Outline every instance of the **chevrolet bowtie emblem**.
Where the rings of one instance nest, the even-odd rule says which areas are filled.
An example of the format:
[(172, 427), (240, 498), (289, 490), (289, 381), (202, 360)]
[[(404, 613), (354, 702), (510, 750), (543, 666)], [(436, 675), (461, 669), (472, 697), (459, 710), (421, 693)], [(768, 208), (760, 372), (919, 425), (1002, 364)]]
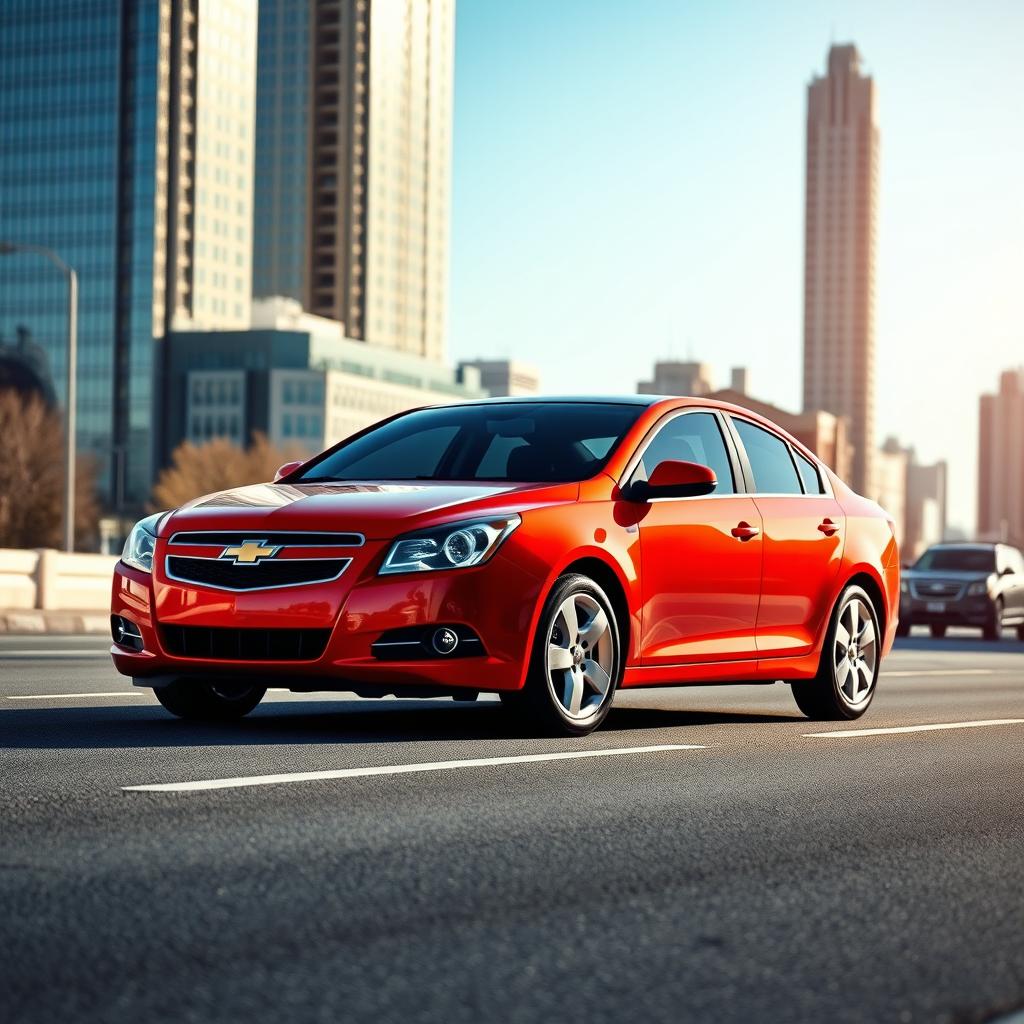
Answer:
[(273, 558), (280, 550), (280, 546), (270, 546), (263, 540), (245, 540), (242, 544), (225, 548), (218, 558), (225, 559), (232, 559), (235, 564), (257, 564), (263, 559)]

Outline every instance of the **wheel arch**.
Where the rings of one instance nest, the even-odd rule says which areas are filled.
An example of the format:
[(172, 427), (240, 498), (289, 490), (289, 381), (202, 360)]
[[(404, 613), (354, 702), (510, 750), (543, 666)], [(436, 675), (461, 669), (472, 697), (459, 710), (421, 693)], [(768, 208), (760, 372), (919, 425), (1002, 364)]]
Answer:
[(879, 620), (879, 629), (880, 637), (885, 637), (889, 621), (889, 614), (884, 589), (879, 581), (866, 568), (862, 568), (846, 580), (836, 600), (841, 596), (842, 590), (851, 585), (860, 586), (868, 595), (871, 600)]

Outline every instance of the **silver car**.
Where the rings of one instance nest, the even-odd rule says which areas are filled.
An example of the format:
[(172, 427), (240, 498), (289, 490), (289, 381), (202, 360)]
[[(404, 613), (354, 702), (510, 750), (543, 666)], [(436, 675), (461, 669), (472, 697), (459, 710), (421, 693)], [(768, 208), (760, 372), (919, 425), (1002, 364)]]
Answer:
[(1018, 549), (1004, 544), (968, 543), (934, 545), (924, 552), (913, 566), (902, 573), (898, 635), (906, 636), (914, 624), (928, 625), (933, 636), (942, 637), (950, 625), (981, 627), (985, 639), (998, 640), (1004, 627), (1016, 627), (1018, 637), (1024, 641), (1024, 557)]

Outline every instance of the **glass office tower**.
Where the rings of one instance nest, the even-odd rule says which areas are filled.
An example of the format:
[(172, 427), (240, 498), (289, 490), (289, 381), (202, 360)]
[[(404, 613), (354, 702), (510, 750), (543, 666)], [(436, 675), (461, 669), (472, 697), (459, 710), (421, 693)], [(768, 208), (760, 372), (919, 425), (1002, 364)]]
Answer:
[[(0, 5), (0, 241), (50, 247), (79, 273), (78, 448), (98, 462), (101, 497), (108, 509), (130, 513), (144, 505), (152, 483), (154, 452), (154, 373), (159, 371), (159, 340), (175, 324), (197, 322), (206, 327), (247, 325), (249, 317), (255, 79), (256, 8), (249, 0), (201, 0), (169, 0), (4, 0)], [(39, 255), (0, 254), (0, 337), (28, 339), (42, 349), (58, 404), (65, 397), (67, 296), (64, 279)]]
[(259, 20), (255, 203), (253, 270), (253, 295), (257, 297), (282, 296), (306, 303), (306, 289), (310, 107), (311, 0), (264, 0), (260, 3)]

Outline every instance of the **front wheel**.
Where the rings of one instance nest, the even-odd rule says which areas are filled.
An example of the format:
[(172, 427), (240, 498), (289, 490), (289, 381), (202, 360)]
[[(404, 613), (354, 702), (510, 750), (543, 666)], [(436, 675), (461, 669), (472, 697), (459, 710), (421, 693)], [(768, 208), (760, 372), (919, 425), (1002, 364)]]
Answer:
[(583, 575), (567, 574), (557, 581), (546, 601), (542, 611), (532, 653), (527, 681), (520, 698), (509, 694), (508, 704), (524, 712), (547, 734), (579, 736), (588, 734), (598, 727), (607, 715), (624, 668), (618, 623), (610, 599), (594, 581)]
[(792, 690), (798, 707), (808, 718), (826, 721), (852, 720), (860, 717), (866, 711), (874, 696), (880, 664), (880, 630), (876, 611), (869, 595), (860, 586), (852, 585), (845, 589), (835, 607), (820, 658), (817, 676), (813, 679), (793, 681)]
[(947, 629), (945, 624), (933, 624), (930, 627), (930, 633), (933, 638), (941, 638), (945, 637)]
[(243, 717), (259, 704), (266, 692), (266, 688), (242, 683), (180, 679), (168, 685), (154, 689), (155, 695), (164, 708), (176, 716), (187, 720), (216, 721), (228, 721)]

